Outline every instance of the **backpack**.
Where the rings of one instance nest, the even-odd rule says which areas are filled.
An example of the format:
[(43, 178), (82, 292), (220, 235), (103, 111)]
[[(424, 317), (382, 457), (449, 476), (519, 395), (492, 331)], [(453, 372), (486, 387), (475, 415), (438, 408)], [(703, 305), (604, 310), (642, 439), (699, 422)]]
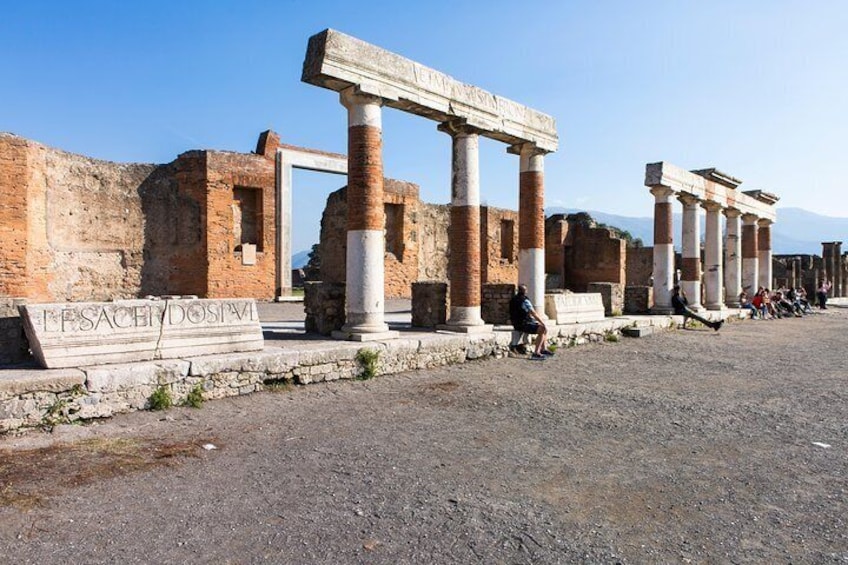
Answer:
[(509, 304), (510, 320), (514, 328), (518, 329), (519, 326), (523, 324), (527, 316), (527, 315), (522, 306), (525, 298), (523, 295), (515, 294), (511, 299)]

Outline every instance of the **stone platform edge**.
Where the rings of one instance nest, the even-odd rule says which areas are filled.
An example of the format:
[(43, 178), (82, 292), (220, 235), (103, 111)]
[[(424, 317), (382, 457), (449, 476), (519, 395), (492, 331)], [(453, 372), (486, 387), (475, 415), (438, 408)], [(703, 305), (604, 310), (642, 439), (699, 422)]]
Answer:
[[(403, 332), (400, 338), (379, 342), (321, 341), (298, 350), (267, 346), (261, 351), (53, 370), (31, 369), (0, 370), (0, 434), (23, 428), (42, 427), (108, 417), (121, 413), (149, 409), (151, 396), (160, 386), (168, 389), (175, 405), (184, 403), (190, 392), (200, 386), (204, 401), (253, 393), (283, 383), (306, 384), (360, 377), (363, 371), (356, 354), (363, 349), (378, 351), (377, 376), (455, 364), (477, 359), (506, 357), (512, 334), (512, 327), (500, 326), (494, 332), (482, 334), (455, 334), (444, 332)], [(612, 334), (620, 335), (622, 328), (638, 325), (664, 330), (677, 327), (683, 319), (675, 316), (629, 316), (609, 318), (602, 321), (551, 327), (549, 341), (562, 347), (602, 341)]]

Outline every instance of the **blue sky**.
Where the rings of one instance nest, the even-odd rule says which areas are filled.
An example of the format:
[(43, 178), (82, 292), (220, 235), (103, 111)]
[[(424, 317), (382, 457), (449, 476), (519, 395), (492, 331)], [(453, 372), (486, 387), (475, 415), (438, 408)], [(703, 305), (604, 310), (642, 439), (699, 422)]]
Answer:
[[(340, 153), (346, 152), (346, 115), (336, 93), (299, 82), (308, 37), (330, 26), (556, 117), (562, 147), (546, 159), (546, 204), (648, 217), (654, 201), (643, 185), (645, 163), (665, 160), (690, 169), (714, 166), (743, 180), (742, 189), (765, 189), (781, 196), (780, 206), (795, 206), (831, 216), (848, 216), (844, 167), (848, 126), (848, 1), (565, 1), (406, 2), (256, 1), (50, 1), (5, 2), (0, 17), (0, 128), (61, 149), (112, 161), (168, 162), (187, 149), (253, 150), (259, 132), (271, 127), (288, 143)], [(442, 204), (450, 200), (450, 139), (427, 120), (387, 108), (384, 112), (385, 175), (419, 183), (423, 200)], [(517, 208), (519, 160), (496, 141), (481, 142), (481, 197), (488, 205)], [(295, 250), (307, 248), (316, 239), (320, 212), (327, 194), (342, 184), (344, 178), (299, 171), (295, 178)]]

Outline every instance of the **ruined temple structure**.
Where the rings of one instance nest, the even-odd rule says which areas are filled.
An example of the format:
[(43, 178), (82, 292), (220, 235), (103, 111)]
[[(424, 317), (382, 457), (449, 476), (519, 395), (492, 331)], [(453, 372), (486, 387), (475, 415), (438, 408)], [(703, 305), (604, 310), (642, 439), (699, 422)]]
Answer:
[(832, 284), (829, 294), (830, 297), (841, 297), (848, 296), (848, 258), (841, 250), (841, 242), (822, 242), (822, 256), (810, 255), (780, 255), (774, 257), (774, 287), (796, 288), (803, 287), (807, 292), (809, 296), (813, 296), (823, 280), (829, 280)]
[(384, 193), (382, 165), (382, 107), (387, 106), (437, 121), (439, 130), (451, 136), (453, 150), (451, 191), (449, 280), (451, 289), (450, 313), (446, 329), (463, 332), (488, 330), (481, 316), (480, 200), (478, 144), (481, 135), (506, 143), (510, 152), (519, 156), (519, 205), (518, 264), (519, 277), (527, 284), (530, 299), (538, 305), (544, 302), (544, 263), (543, 170), (544, 154), (557, 150), (558, 138), (552, 117), (456, 80), (440, 72), (334, 30), (326, 30), (310, 38), (302, 76), (302, 81), (338, 92), (348, 116), (348, 176), (346, 241), (346, 324), (338, 336), (356, 340), (377, 339), (391, 335), (384, 320)]
[[(672, 311), (670, 300), (675, 271), (673, 244), (671, 198), (676, 197), (683, 206), (681, 287), (689, 298), (690, 306), (696, 309), (701, 308), (701, 283), (703, 274), (705, 305), (708, 310), (720, 310), (725, 305), (739, 307), (738, 297), (744, 287), (772, 287), (771, 226), (776, 218), (775, 206), (778, 196), (760, 190), (736, 191), (742, 181), (713, 168), (689, 172), (666, 162), (647, 164), (645, 183), (655, 197), (653, 267), (654, 312), (663, 313)], [(702, 274), (700, 241), (699, 210), (706, 209), (706, 233), (704, 250), (705, 268)], [(726, 254), (723, 250), (721, 222), (722, 213), (726, 218)]]

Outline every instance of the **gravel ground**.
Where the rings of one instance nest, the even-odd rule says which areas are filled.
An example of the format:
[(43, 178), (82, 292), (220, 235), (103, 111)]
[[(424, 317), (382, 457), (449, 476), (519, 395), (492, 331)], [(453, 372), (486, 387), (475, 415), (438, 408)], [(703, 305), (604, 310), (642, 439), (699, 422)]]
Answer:
[(562, 350), (545, 363), (519, 359), (491, 360), (358, 382), (336, 382), (289, 388), (205, 404), (203, 408), (134, 413), (87, 426), (63, 426), (52, 432), (0, 438), (0, 562), (7, 563), (647, 563), (848, 563), (847, 505), (848, 419), (845, 359), (847, 310), (834, 310), (800, 319), (729, 324), (719, 332), (690, 330)]

